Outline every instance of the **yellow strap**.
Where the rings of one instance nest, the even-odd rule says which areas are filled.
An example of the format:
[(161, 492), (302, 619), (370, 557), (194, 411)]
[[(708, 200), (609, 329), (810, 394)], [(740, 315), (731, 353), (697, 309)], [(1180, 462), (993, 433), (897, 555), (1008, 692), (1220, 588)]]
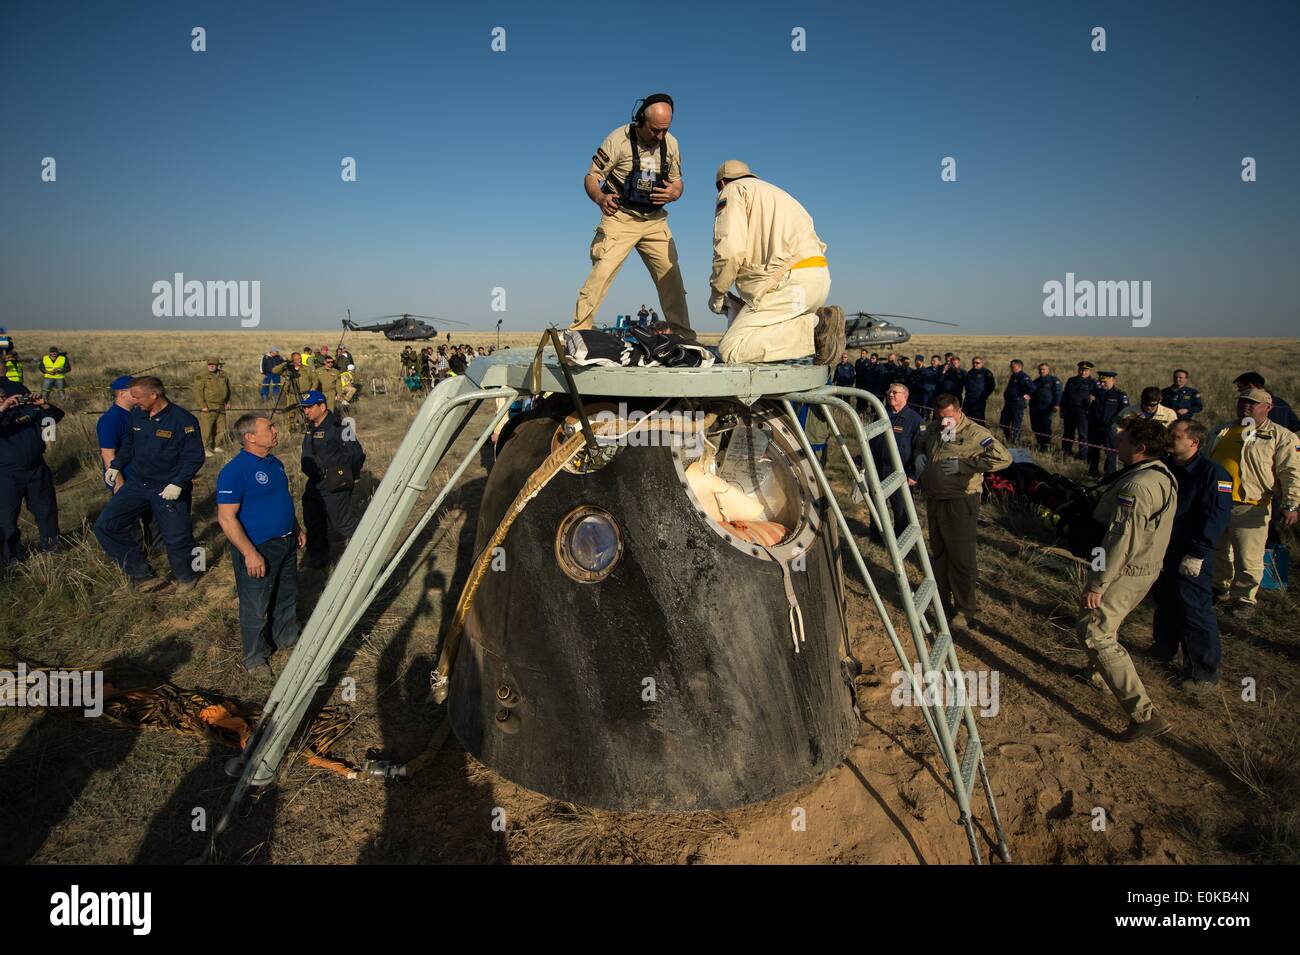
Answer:
[(821, 267), (828, 267), (827, 259), (823, 256), (813, 256), (802, 260), (790, 266), (791, 270), (800, 268)]

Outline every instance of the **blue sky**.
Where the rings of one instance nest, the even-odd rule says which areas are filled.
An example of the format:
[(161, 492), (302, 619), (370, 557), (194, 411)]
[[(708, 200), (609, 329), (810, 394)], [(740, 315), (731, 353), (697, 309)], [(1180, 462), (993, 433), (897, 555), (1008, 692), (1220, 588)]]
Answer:
[[(737, 157), (797, 197), (813, 215), (832, 264), (832, 300), (847, 306), (960, 322), (965, 334), (1295, 335), (1300, 185), (1286, 163), (1299, 156), (1300, 4), (1129, 3), (631, 4), (591, 5), (327, 3), (49, 3), (9, 5), (0, 18), (0, 129), (0, 325), (48, 328), (237, 328), (237, 319), (154, 318), (151, 285), (180, 271), (189, 279), (260, 280), (263, 329), (332, 327), (349, 306), (357, 318), (404, 310), (462, 320), (475, 328), (534, 329), (567, 322), (589, 267), (588, 244), (600, 216), (580, 187), (591, 152), (642, 95), (664, 89), (676, 98), (686, 193), (670, 210), (696, 327), (723, 330), (706, 308), (716, 164)], [(1045, 318), (1042, 285), (1069, 272), (1091, 280), (1150, 280), (1153, 322), (1139, 331), (1123, 318)], [(599, 315), (601, 320), (656, 300), (645, 269), (631, 256)], [(1259, 181), (1241, 182), (1241, 157), (1256, 157)], [(357, 158), (358, 182), (341, 182), (341, 157)], [(207, 53), (190, 51), (191, 27), (207, 29)], [(44, 156), (57, 159), (57, 182), (39, 180)], [(1107, 29), (1107, 52), (1090, 50), (1092, 27)], [(957, 159), (957, 182), (940, 181), (943, 157)], [(506, 28), (506, 53), (490, 51), (495, 26)], [(793, 28), (807, 30), (807, 52), (791, 51)], [(506, 312), (491, 311), (492, 288), (506, 289)]]

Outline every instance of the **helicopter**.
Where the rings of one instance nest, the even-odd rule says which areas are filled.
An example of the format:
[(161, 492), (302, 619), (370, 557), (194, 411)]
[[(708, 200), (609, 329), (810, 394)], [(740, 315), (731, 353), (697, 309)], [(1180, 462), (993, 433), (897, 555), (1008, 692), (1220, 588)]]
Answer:
[(408, 313), (380, 316), (371, 320), (377, 324), (361, 325), (349, 319), (343, 320), (342, 324), (346, 330), (380, 332), (389, 340), (398, 341), (429, 340), (437, 337), (438, 331), (430, 322), (437, 322), (444, 324), (464, 325), (466, 323)]
[(953, 327), (959, 327), (956, 323), (946, 322), (909, 316), (860, 311), (846, 316), (845, 328), (847, 348), (857, 349), (902, 344), (911, 339), (911, 333), (901, 326), (885, 320), (887, 319), (902, 319), (910, 321), (921, 321)]

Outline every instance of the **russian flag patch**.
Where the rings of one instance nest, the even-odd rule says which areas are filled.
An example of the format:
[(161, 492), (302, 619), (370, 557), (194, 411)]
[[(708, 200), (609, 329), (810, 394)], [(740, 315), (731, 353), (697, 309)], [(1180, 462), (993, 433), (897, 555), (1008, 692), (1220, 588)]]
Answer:
[(1231, 493), (1233, 489), (1233, 485), (1231, 481), (1218, 481), (1218, 490), (1221, 492)]
[(1117, 499), (1119, 506), (1132, 507), (1135, 505), (1135, 498), (1130, 496), (1122, 495), (1118, 495)]
[(995, 440), (990, 436), (981, 441), (980, 443), (982, 447), (987, 448), (991, 446)]

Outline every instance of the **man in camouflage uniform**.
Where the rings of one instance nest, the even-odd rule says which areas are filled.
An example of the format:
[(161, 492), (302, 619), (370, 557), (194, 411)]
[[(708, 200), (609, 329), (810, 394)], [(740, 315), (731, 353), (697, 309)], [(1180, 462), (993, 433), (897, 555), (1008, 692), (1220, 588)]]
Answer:
[(961, 413), (959, 397), (945, 392), (936, 398), (935, 418), (928, 425), (923, 439), (927, 461), (919, 482), (925, 492), (930, 552), (933, 559), (938, 592), (946, 610), (956, 609), (949, 621), (953, 628), (965, 629), (975, 625), (974, 617), (978, 608), (975, 582), (978, 575), (976, 543), (983, 474), (1009, 466), (1013, 460), (1005, 446), (986, 429)]
[(336, 368), (334, 356), (325, 356), (320, 364), (311, 368), (310, 381), (307, 389), (321, 392), (326, 400), (327, 410), (334, 411), (340, 388), (340, 371)]
[(222, 452), (220, 442), (227, 433), (225, 410), (229, 408), (232, 393), (228, 376), (221, 370), (222, 362), (221, 358), (210, 358), (207, 363), (207, 370), (197, 377), (194, 384), (194, 401), (197, 406), (203, 445), (207, 455)]

